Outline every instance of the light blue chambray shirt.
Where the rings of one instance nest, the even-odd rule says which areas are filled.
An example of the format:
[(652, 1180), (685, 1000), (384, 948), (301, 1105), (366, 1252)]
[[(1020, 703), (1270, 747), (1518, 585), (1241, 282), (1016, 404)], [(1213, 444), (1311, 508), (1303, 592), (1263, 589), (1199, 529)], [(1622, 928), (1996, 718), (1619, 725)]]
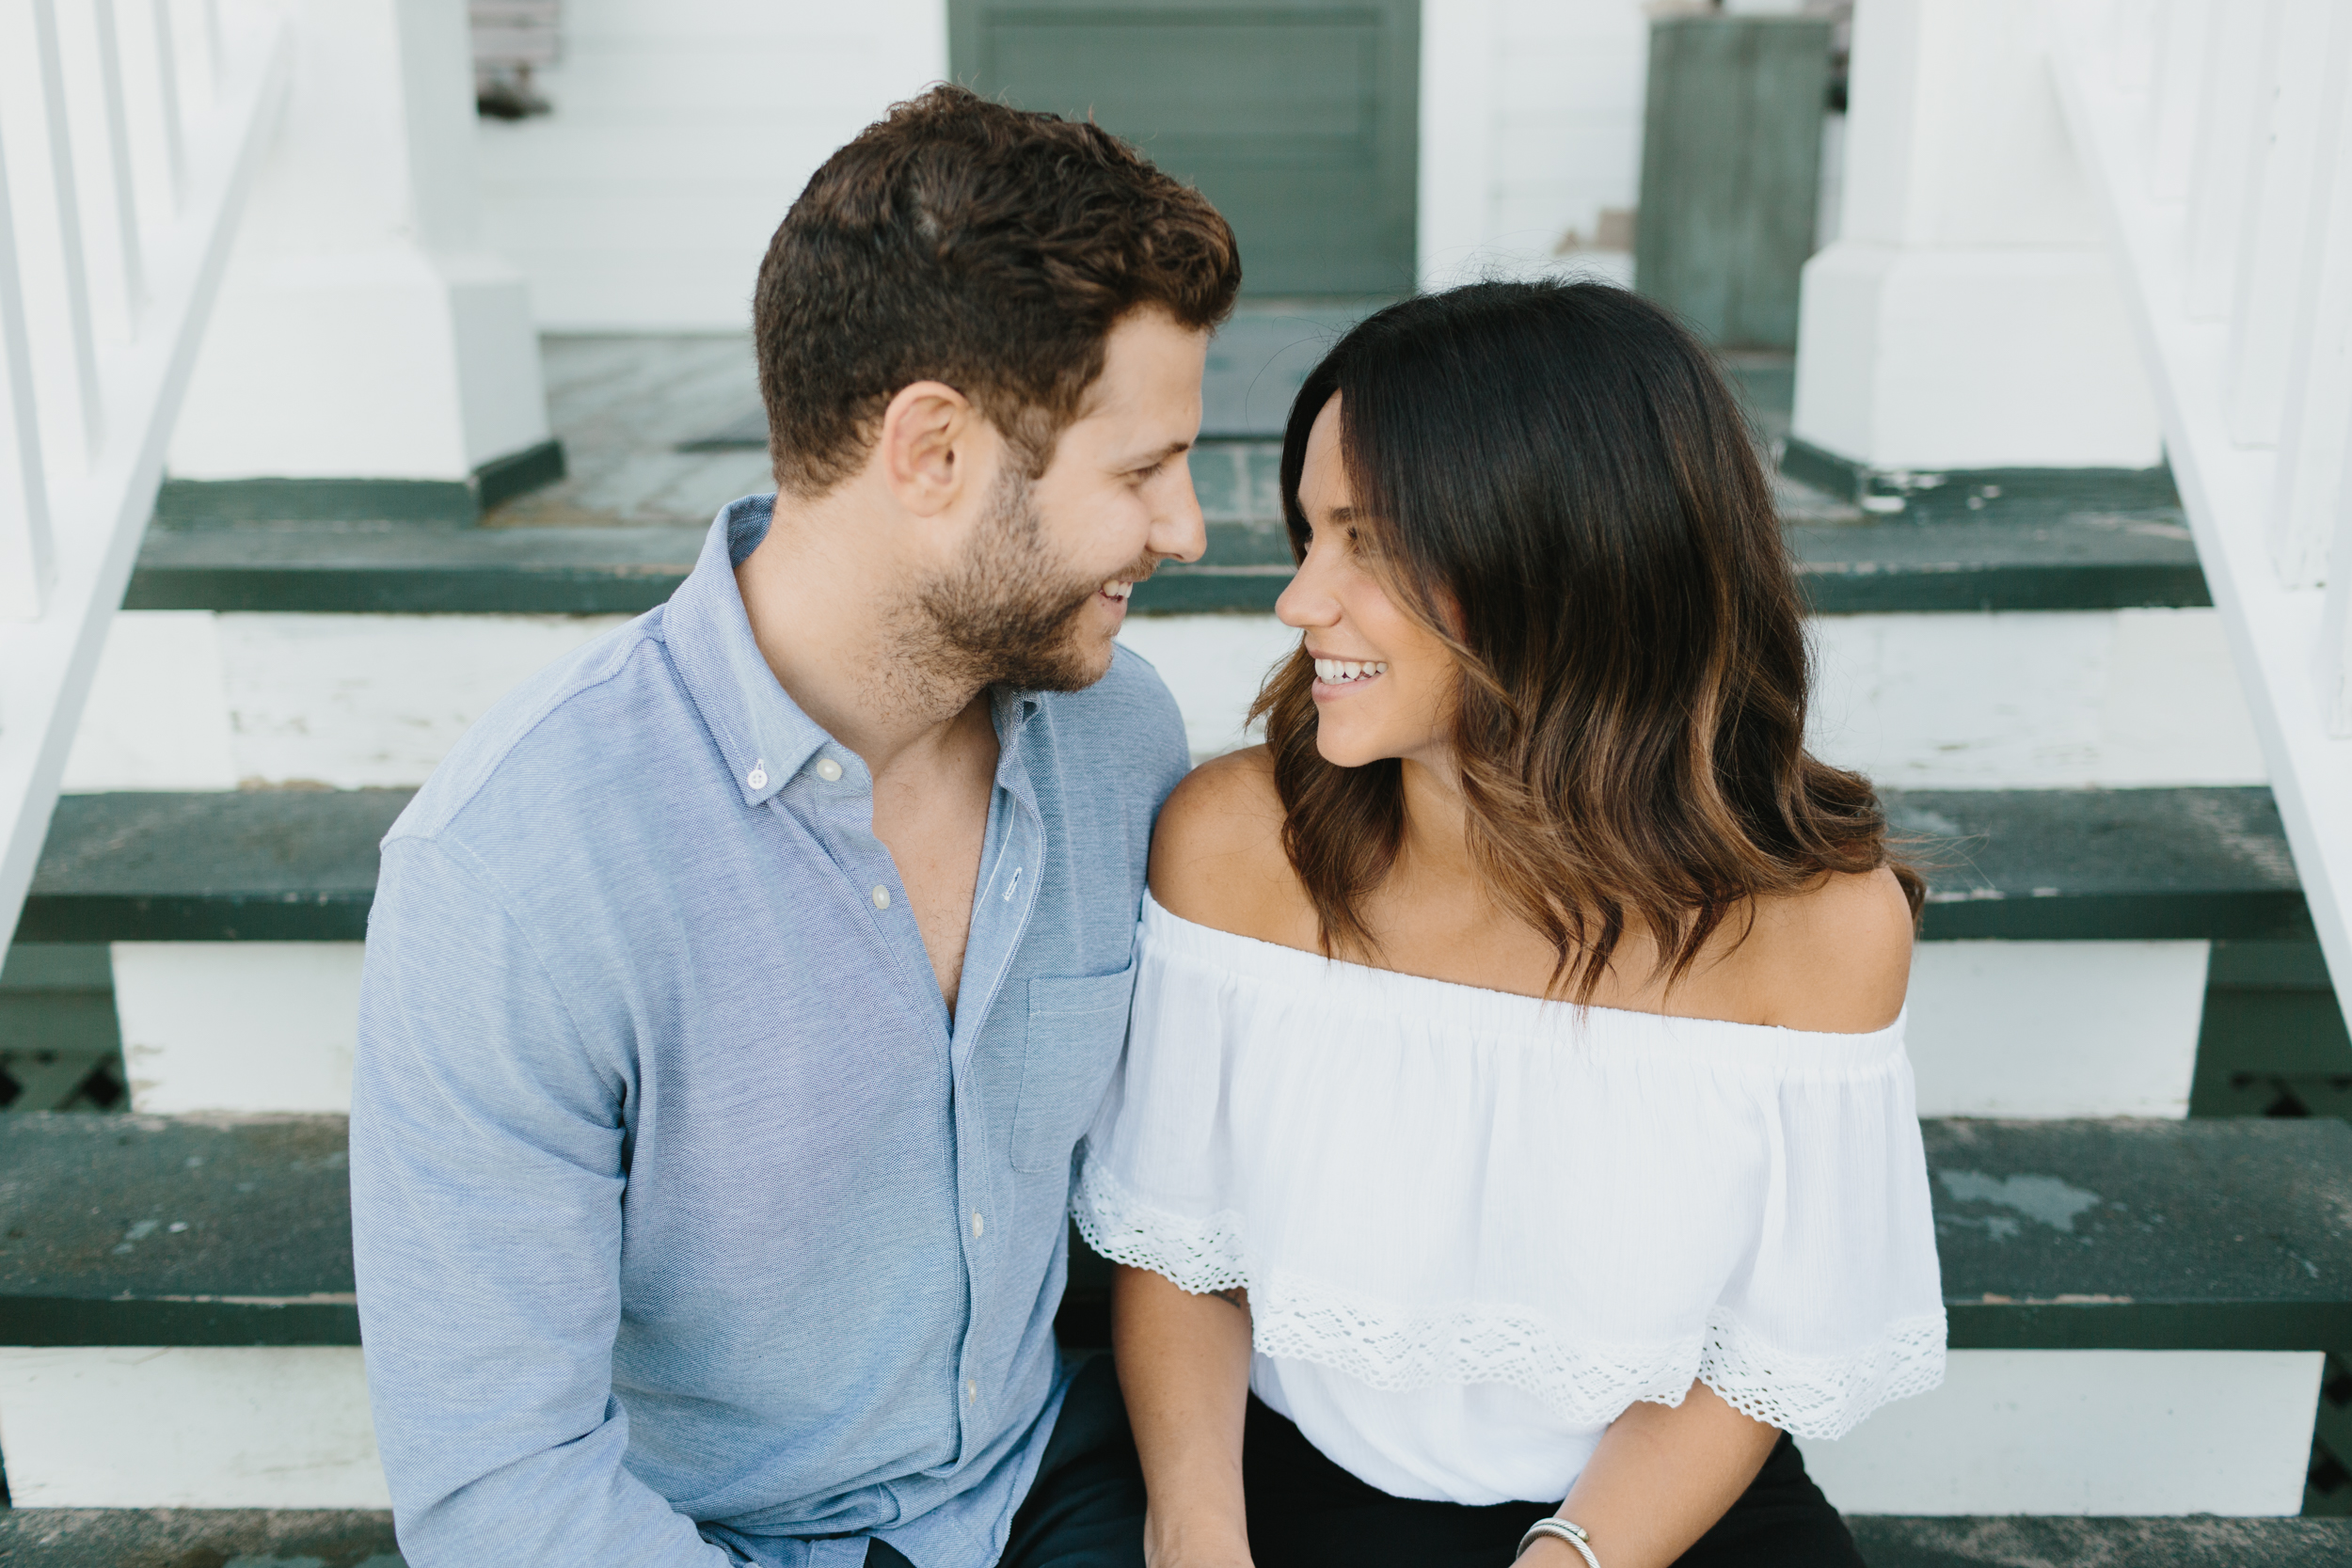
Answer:
[(1178, 710), (1148, 664), (1121, 649), (1105, 679), (1081, 693), (994, 693), (999, 762), (953, 1027), (890, 856), (872, 833), (868, 770), (787, 698), (755, 648), (732, 571), (767, 531), (771, 497), (746, 498), (722, 513), (691, 576), (666, 606), (588, 645), (502, 700), (455, 748), (388, 835), (369, 935), (350, 1134), (356, 1254), (370, 1391), (402, 1546), (410, 1564), (718, 1565), (734, 1554), (791, 1568), (854, 1566), (877, 1535), (923, 1568), (985, 1568), (999, 1557), (1066, 1386), (1051, 1326), (1063, 1287), (1071, 1163), (1121, 1052), (1151, 825), (1187, 761)]

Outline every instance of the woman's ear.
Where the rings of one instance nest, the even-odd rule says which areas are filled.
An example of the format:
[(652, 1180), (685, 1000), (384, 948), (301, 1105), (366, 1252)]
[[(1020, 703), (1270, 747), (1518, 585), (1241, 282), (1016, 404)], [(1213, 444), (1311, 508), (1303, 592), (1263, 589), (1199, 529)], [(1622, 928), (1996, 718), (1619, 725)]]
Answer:
[(916, 515), (936, 516), (951, 509), (969, 493), (977, 469), (975, 441), (986, 425), (965, 395), (937, 380), (912, 383), (894, 395), (883, 415), (876, 452), (881, 477), (900, 507)]

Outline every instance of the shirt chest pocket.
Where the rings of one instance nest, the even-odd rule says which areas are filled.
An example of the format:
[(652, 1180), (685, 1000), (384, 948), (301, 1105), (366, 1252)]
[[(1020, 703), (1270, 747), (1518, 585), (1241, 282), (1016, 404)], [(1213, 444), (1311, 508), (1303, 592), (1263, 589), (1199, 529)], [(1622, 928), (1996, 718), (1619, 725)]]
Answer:
[(1124, 1042), (1136, 970), (1132, 963), (1123, 972), (1095, 976), (1036, 978), (1027, 982), (1025, 1053), (1011, 1135), (1011, 1163), (1015, 1170), (1038, 1175), (1067, 1169), (1074, 1144), (1091, 1123), (1119, 1061)]

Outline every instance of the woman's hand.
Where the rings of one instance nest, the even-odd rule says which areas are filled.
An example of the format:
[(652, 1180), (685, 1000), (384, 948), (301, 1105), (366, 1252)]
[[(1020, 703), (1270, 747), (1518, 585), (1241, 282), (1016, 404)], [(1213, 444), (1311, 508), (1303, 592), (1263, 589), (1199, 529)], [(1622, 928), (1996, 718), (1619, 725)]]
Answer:
[(1241, 1458), (1251, 1343), (1247, 1294), (1193, 1295), (1153, 1273), (1120, 1266), (1115, 1273), (1112, 1294), (1113, 1338), (1117, 1365), (1149, 1497), (1144, 1546), (1148, 1568), (1250, 1568)]

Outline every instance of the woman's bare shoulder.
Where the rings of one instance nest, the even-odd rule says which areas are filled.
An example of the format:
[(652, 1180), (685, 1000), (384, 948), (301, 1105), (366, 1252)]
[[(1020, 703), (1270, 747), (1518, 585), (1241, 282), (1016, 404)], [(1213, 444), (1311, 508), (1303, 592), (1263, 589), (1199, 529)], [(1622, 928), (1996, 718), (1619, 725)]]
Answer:
[(1163, 908), (1184, 920), (1233, 933), (1292, 944), (1302, 911), (1312, 931), (1311, 913), (1282, 846), (1283, 811), (1275, 782), (1271, 755), (1263, 745), (1219, 756), (1197, 768), (1179, 784), (1164, 804), (1156, 823), (1150, 863), (1151, 892)]
[(1893, 870), (1883, 867), (1867, 873), (1829, 873), (1801, 892), (1758, 901), (1754, 927), (1735, 955), (1764, 990), (1769, 1022), (1788, 1028), (1835, 1033), (1867, 1033), (1885, 1027), (1900, 1014), (1908, 986), (1915, 923), (1901, 884)]

